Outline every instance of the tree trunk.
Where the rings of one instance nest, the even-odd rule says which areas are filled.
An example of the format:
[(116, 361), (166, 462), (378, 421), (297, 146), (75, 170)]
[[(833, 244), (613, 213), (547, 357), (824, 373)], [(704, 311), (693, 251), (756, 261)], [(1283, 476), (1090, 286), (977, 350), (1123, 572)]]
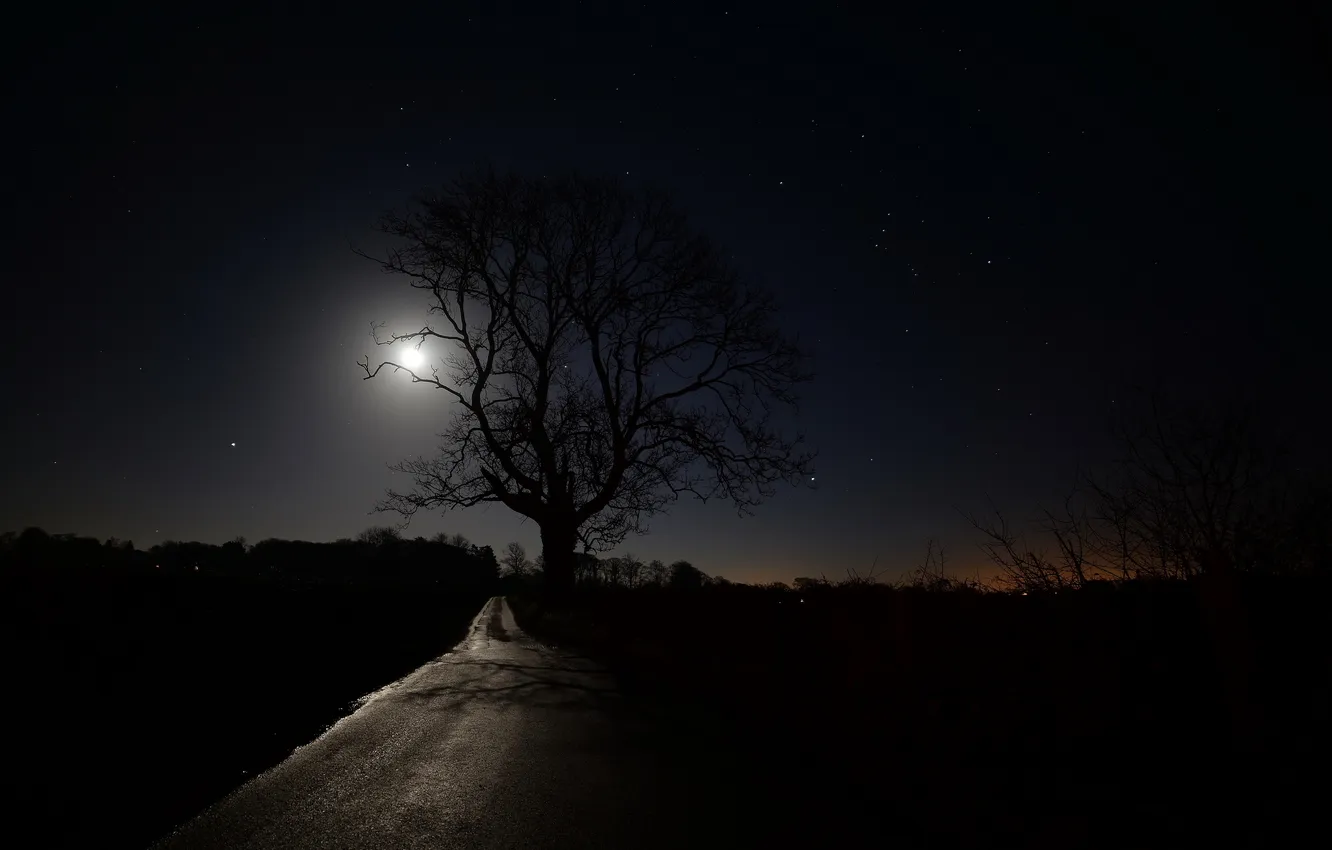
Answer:
[(552, 520), (541, 525), (542, 554), (544, 575), (543, 583), (546, 594), (553, 597), (567, 596), (574, 588), (575, 550), (577, 539), (576, 527), (572, 521), (562, 522)]

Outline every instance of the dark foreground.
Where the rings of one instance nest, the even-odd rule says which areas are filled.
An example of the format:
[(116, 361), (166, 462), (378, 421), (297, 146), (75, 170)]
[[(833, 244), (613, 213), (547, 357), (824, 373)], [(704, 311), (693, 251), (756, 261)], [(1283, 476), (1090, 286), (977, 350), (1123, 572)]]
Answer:
[[(1056, 600), (943, 593), (883, 592), (774, 595), (758, 590), (586, 591), (557, 606), (522, 596), (489, 603), (423, 586), (327, 586), (188, 575), (108, 582), (63, 572), (60, 579), (6, 585), (10, 741), (5, 777), (6, 819), (13, 834), (41, 836), (40, 846), (142, 847), (189, 820), (168, 846), (252, 847), (695, 846), (872, 846), (1143, 847), (1215, 842), (1253, 846), (1281, 844), (1321, 807), (1331, 687), (1321, 584), (1248, 588), (1228, 615), (1189, 587), (1142, 588)], [(1232, 685), (1237, 664), (1248, 671), (1249, 709), (1237, 726)], [(357, 696), (371, 698), (321, 736)]]
[(459, 647), (369, 697), (359, 709), (273, 769), (256, 778), (164, 841), (162, 850), (192, 848), (332, 848), (661, 847), (758, 845), (788, 831), (776, 802), (763, 793), (762, 778), (724, 752), (710, 752), (685, 739), (670, 742), (646, 715), (627, 709), (609, 674), (589, 661), (534, 643), (518, 629), (502, 597), (487, 603)]
[(143, 848), (310, 740), (350, 710), (349, 704), (444, 652), (458, 641), (488, 595), (433, 583), (305, 581), (148, 569), (81, 568), (43, 562), (30, 569), (0, 570), (1, 693), (6, 717), (1, 805), (9, 835), (30, 837), (30, 847)]
[(1294, 835), (1317, 813), (1328, 748), (1332, 663), (1323, 651), (1329, 620), (1320, 612), (1328, 590), (1321, 582), (1244, 586), (1237, 597), (1189, 586), (1140, 587), (1047, 599), (992, 595), (875, 590), (783, 595), (740, 589), (687, 593), (589, 590), (557, 606), (522, 596), (513, 600), (520, 624), (540, 638), (605, 660), (633, 704), (720, 752), (734, 753), (767, 776), (766, 819), (816, 837), (821, 827), (860, 847), (891, 838), (899, 846), (1144, 847), (1219, 842), (1227, 846), (1268, 846)]

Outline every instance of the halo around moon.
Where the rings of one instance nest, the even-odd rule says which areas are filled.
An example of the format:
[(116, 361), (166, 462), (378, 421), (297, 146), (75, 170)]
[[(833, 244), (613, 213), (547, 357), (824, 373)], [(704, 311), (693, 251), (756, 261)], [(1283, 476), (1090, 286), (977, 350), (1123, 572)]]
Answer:
[(424, 365), (426, 361), (424, 354), (417, 347), (409, 347), (403, 351), (399, 358), (402, 365), (408, 369), (415, 370)]

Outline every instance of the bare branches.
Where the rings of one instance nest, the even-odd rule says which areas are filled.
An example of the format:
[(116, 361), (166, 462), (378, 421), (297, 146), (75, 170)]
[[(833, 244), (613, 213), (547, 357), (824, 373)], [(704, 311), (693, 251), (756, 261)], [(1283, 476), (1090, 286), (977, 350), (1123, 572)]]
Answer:
[(993, 519), (984, 521), (972, 514), (963, 514), (972, 526), (985, 536), (980, 548), (994, 564), (1000, 568), (999, 585), (1028, 592), (1034, 590), (1055, 592), (1080, 586), (1081, 582), (1076, 571), (1069, 568), (1068, 564), (1050, 558), (1043, 549), (1033, 548), (1025, 536), (1011, 528), (1002, 512), (991, 504)]
[(1320, 551), (1324, 537), (1312, 532), (1298, 509), (1285, 501), (1294, 479), (1271, 460), (1270, 439), (1262, 440), (1251, 411), (1229, 408), (1177, 409), (1149, 396), (1139, 417), (1121, 422), (1116, 433), (1123, 454), (1106, 475), (1081, 475), (1059, 512), (1044, 510), (1035, 530), (1053, 543), (1053, 555), (1032, 547), (994, 511), (992, 521), (967, 517), (985, 537), (981, 547), (1009, 585), (1029, 591), (1082, 587), (1093, 580), (1187, 579), (1211, 573), (1313, 569), (1309, 551)]
[(375, 338), (377, 344), (430, 342), (446, 349), (446, 369), (426, 376), (395, 361), (360, 362), (368, 380), (387, 368), (448, 393), (455, 411), (437, 458), (398, 465), (416, 481), (412, 493), (392, 493), (385, 508), (409, 511), (498, 501), (541, 522), (570, 524), (588, 552), (612, 547), (681, 495), (726, 499), (743, 514), (774, 493), (778, 484), (805, 478), (813, 461), (800, 436), (784, 437), (776, 423), (777, 408), (794, 406), (796, 385), (809, 379), (803, 351), (777, 329), (772, 299), (743, 284), (714, 243), (692, 230), (663, 193), (626, 191), (614, 181), (579, 177), (533, 180), (485, 171), (467, 175), (437, 193), (419, 198), (410, 212), (385, 216), (382, 226), (396, 246), (375, 262), (427, 296), (431, 321), (418, 330)]

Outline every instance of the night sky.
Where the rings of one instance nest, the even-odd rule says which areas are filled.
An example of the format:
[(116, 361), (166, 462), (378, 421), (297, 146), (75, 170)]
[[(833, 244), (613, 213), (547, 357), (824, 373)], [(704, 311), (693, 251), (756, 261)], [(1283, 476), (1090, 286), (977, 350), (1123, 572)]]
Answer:
[[(62, 11), (7, 33), (6, 110), (4, 468), (0, 526), (129, 538), (142, 549), (166, 539), (334, 539), (395, 518), (368, 514), (393, 478), (386, 464), (431, 449), (450, 411), (438, 394), (400, 379), (364, 381), (354, 361), (371, 349), (370, 322), (419, 327), (425, 302), (350, 249), (376, 249), (379, 214), (481, 162), (537, 174), (573, 169), (666, 187), (746, 273), (779, 293), (787, 326), (812, 348), (817, 376), (791, 420), (818, 450), (817, 489), (784, 491), (743, 521), (726, 504), (683, 502), (617, 551), (691, 562), (741, 582), (914, 565), (930, 536), (942, 537), (959, 572), (981, 564), (974, 537), (955, 508), (983, 509), (987, 493), (1022, 519), (1069, 488), (1075, 470), (1106, 459), (1105, 424), (1130, 385), (1158, 383), (1200, 395), (1261, 396), (1291, 421), (1312, 422), (1327, 390), (1326, 317), (1330, 127), (1328, 18), (1275, 3), (1249, 7), (1245, 17), (1181, 3), (1110, 7), (1090, 18), (1066, 2), (1016, 13), (1006, 4), (869, 13), (844, 4), (597, 3), (358, 5), (344, 12), (242, 14), (223, 7), (82, 18)], [(538, 528), (499, 506), (413, 520), (408, 534), (459, 533), (499, 549), (511, 539), (538, 551)]]

